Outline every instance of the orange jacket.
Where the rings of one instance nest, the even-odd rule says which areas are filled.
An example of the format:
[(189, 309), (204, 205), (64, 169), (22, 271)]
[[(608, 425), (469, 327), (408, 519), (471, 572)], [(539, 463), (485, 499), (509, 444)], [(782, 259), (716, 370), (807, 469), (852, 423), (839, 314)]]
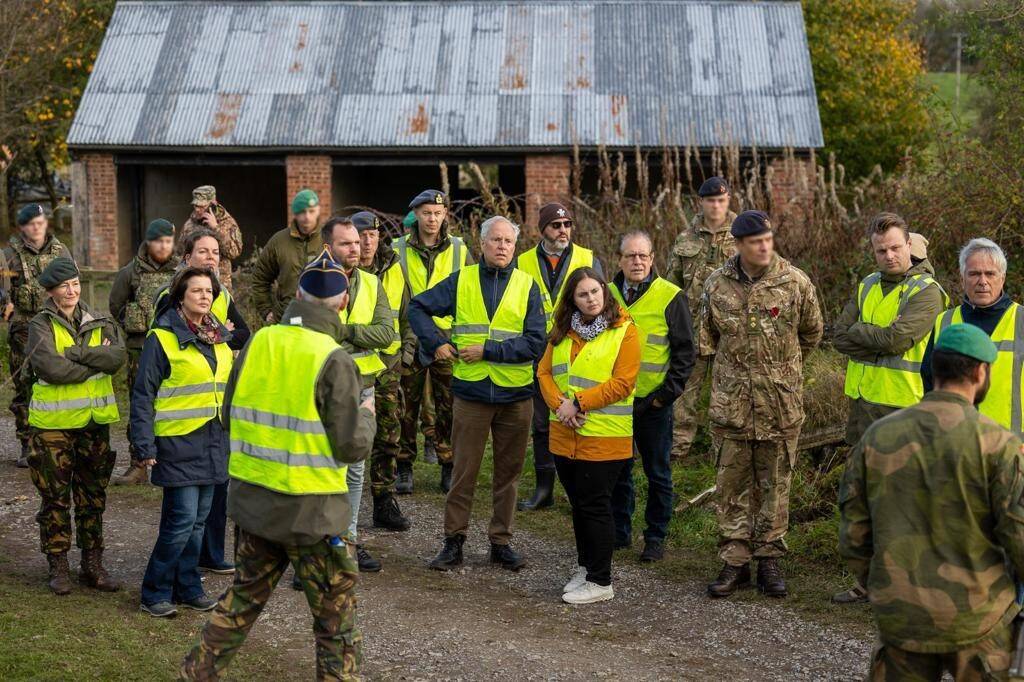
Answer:
[[(597, 386), (579, 391), (576, 396), (582, 411), (601, 408), (626, 398), (634, 390), (640, 366), (641, 345), (635, 325), (631, 325), (625, 334), (609, 380)], [(553, 420), (550, 424), (549, 450), (555, 454), (588, 461), (607, 461), (631, 458), (633, 450), (631, 437), (580, 436), (573, 430)], [(551, 372), (553, 347), (549, 341), (538, 369), (538, 382), (545, 402), (552, 411), (557, 410), (565, 396), (556, 385)], [(571, 329), (568, 334), (572, 342), (570, 357), (573, 362), (586, 342)], [(615, 326), (630, 322), (628, 315), (623, 312)]]

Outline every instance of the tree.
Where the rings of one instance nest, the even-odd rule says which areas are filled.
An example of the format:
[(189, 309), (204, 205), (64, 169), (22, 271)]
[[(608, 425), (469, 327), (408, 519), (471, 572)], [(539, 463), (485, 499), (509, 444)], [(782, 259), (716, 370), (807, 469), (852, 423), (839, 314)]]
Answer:
[(802, 0), (814, 77), (827, 152), (833, 152), (853, 178), (867, 175), (877, 163), (887, 172), (899, 165), (908, 148), (920, 148), (927, 142), (929, 129), (921, 52), (911, 35), (910, 21), (916, 4), (911, 0)]
[(1020, 99), (1024, 88), (1024, 4), (1018, 0), (989, 0), (980, 8), (965, 12), (969, 31), (967, 50), (979, 62), (978, 77), (986, 89), (982, 97), (982, 113), (979, 123), (979, 131), (986, 146), (1003, 150), (1008, 158), (1015, 158), (1017, 167), (1024, 149), (1024, 102)]

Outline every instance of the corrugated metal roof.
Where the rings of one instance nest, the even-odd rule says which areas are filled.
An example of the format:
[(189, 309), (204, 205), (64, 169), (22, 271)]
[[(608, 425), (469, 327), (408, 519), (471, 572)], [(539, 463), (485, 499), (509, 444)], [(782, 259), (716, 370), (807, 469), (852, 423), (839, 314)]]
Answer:
[(714, 145), (821, 147), (822, 135), (801, 9), (798, 2), (645, 1), (613, 2), (193, 2), (148, 0), (118, 3), (67, 140), (72, 147), (163, 148), (284, 148), (351, 149), (611, 146)]

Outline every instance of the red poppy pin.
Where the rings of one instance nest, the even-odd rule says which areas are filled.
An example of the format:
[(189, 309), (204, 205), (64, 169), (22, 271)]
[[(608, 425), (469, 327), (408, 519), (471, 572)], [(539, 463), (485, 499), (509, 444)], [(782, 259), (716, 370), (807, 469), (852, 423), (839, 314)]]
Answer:
[(780, 311), (778, 307), (772, 307), (769, 312), (770, 312), (771, 317), (774, 319), (778, 318)]

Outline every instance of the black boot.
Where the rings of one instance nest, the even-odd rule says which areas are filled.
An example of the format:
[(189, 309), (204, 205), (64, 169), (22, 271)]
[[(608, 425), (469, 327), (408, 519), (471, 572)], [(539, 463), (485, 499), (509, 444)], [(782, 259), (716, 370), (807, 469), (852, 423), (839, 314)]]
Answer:
[(16, 463), (17, 468), (29, 468), (28, 458), (31, 453), (31, 448), (28, 442), (26, 442), (21, 444), (21, 454)]
[(412, 494), (413, 490), (413, 470), (412, 463), (407, 461), (399, 461), (397, 464), (397, 476), (395, 488), (397, 494), (402, 495)]
[(382, 565), (381, 561), (375, 558), (361, 545), (357, 545), (357, 562), (360, 573), (371, 572), (378, 572), (382, 569)]
[(397, 502), (391, 494), (386, 493), (373, 498), (373, 527), (396, 531), (405, 531), (409, 529), (412, 523), (403, 515)]
[(526, 565), (526, 561), (524, 557), (513, 549), (508, 545), (499, 545), (491, 543), (490, 559), (491, 563), (499, 564), (503, 568), (508, 570), (517, 571)]
[(436, 445), (432, 438), (427, 438), (424, 440), (423, 453), (424, 462), (433, 464), (438, 462)]
[(441, 464), (441, 469), (440, 488), (443, 493), (447, 495), (451, 488), (452, 481), (453, 463), (450, 462)]
[(461, 565), (463, 561), (463, 552), (462, 552), (465, 536), (461, 535), (454, 535), (445, 538), (443, 546), (440, 552), (429, 564), (429, 568), (441, 571), (448, 571)]
[(719, 574), (715, 581), (708, 585), (707, 590), (708, 594), (713, 597), (727, 597), (732, 595), (739, 586), (749, 585), (751, 576), (749, 563), (741, 566), (734, 566), (725, 564)]
[(553, 491), (556, 472), (552, 470), (538, 470), (536, 473), (536, 487), (533, 495), (530, 499), (517, 501), (517, 509), (520, 511), (536, 510), (552, 506), (553, 502)]
[(757, 584), (759, 589), (764, 595), (772, 597), (783, 597), (787, 596), (787, 589), (781, 568), (776, 558), (765, 558), (758, 561), (757, 580)]

